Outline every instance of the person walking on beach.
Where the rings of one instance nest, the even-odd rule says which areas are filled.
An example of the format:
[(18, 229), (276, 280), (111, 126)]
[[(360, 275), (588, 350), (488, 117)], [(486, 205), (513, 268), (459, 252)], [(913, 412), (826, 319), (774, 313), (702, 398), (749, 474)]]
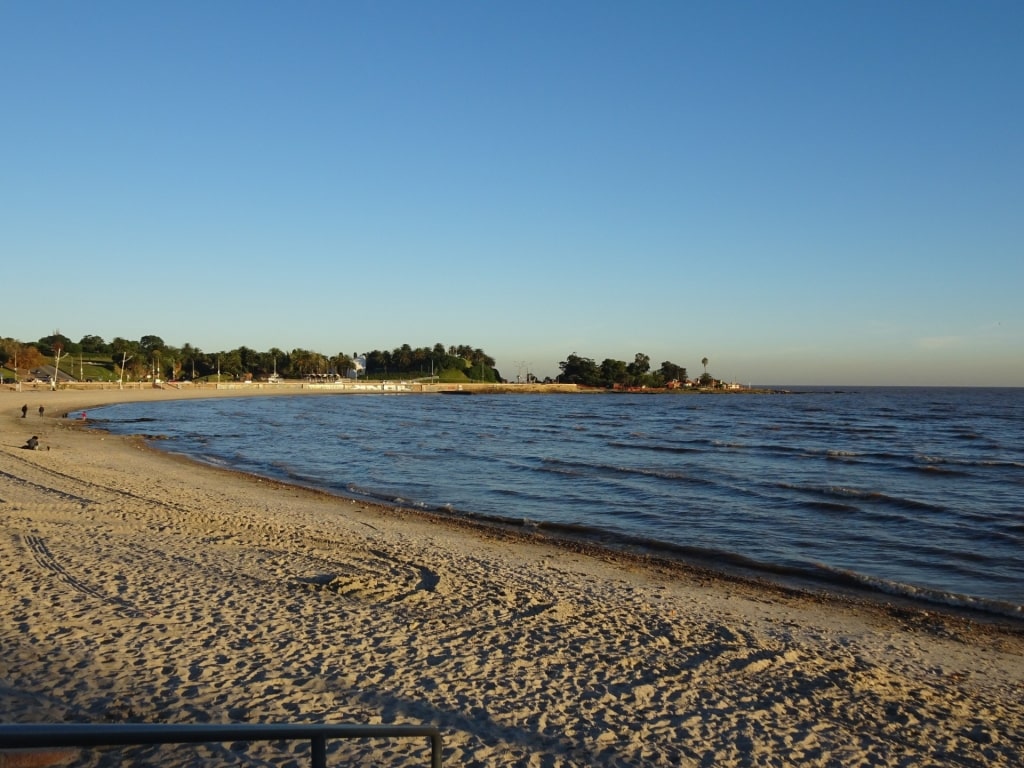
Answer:
[(24, 404), (21, 409), (22, 413), (22, 418), (26, 418), (27, 414), (28, 408), (27, 404)]
[(43, 405), (40, 405), (38, 411), (41, 418), (44, 414), (44, 410), (45, 410)]

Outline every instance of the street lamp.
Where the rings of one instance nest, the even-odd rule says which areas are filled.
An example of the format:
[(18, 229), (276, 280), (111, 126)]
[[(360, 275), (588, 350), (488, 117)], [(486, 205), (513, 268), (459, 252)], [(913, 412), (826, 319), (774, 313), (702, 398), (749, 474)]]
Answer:
[(127, 361), (133, 358), (133, 356), (127, 356), (125, 351), (123, 353), (122, 360), (122, 364), (120, 369), (119, 384), (119, 389), (123, 389), (124, 368)]
[(522, 375), (523, 368), (525, 364), (524, 361), (514, 361), (514, 363), (517, 367), (517, 383), (524, 383)]
[(60, 370), (59, 365), (62, 349), (59, 345), (56, 349), (55, 362), (55, 368), (54, 375), (51, 380), (51, 390), (56, 392)]

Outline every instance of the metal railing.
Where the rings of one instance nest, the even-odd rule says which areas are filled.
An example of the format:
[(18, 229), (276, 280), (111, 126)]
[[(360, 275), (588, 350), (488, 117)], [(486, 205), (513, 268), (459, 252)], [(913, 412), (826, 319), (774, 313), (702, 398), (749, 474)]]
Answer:
[(110, 746), (302, 740), (311, 742), (311, 763), (314, 768), (326, 768), (327, 740), (335, 739), (427, 737), (430, 741), (432, 768), (441, 768), (442, 744), (439, 730), (432, 726), (398, 725), (314, 724), (204, 724), (186, 725), (118, 724), (2, 724), (0, 728), (0, 749), (7, 749)]

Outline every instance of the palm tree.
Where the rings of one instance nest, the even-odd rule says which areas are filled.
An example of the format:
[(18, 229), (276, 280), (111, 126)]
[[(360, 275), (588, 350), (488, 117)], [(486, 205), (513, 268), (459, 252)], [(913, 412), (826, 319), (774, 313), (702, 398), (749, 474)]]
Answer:
[(707, 372), (707, 365), (709, 361), (707, 357), (703, 357), (701, 362), (704, 368), (705, 375)]

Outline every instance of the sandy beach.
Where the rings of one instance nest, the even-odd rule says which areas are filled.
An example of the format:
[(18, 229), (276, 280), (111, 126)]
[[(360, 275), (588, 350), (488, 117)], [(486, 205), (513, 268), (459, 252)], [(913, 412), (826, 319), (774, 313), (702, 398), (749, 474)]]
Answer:
[[(1024, 753), (1024, 627), (889, 602), (779, 587), (662, 563), (642, 561), (346, 500), (163, 455), (142, 443), (89, 430), (75, 416), (91, 406), (129, 400), (274, 394), (268, 389), (15, 391), (0, 387), (0, 566), (4, 587), (0, 648), (0, 717), (4, 722), (165, 723), (297, 722), (434, 724), (443, 731), (445, 766), (1016, 766)], [(247, 751), (221, 746), (123, 753), (84, 751), (76, 764), (305, 765), (309, 760), (298, 745), (254, 745)], [(331, 743), (330, 764), (425, 765), (423, 745), (392, 742)], [(35, 434), (38, 450), (21, 448)]]

